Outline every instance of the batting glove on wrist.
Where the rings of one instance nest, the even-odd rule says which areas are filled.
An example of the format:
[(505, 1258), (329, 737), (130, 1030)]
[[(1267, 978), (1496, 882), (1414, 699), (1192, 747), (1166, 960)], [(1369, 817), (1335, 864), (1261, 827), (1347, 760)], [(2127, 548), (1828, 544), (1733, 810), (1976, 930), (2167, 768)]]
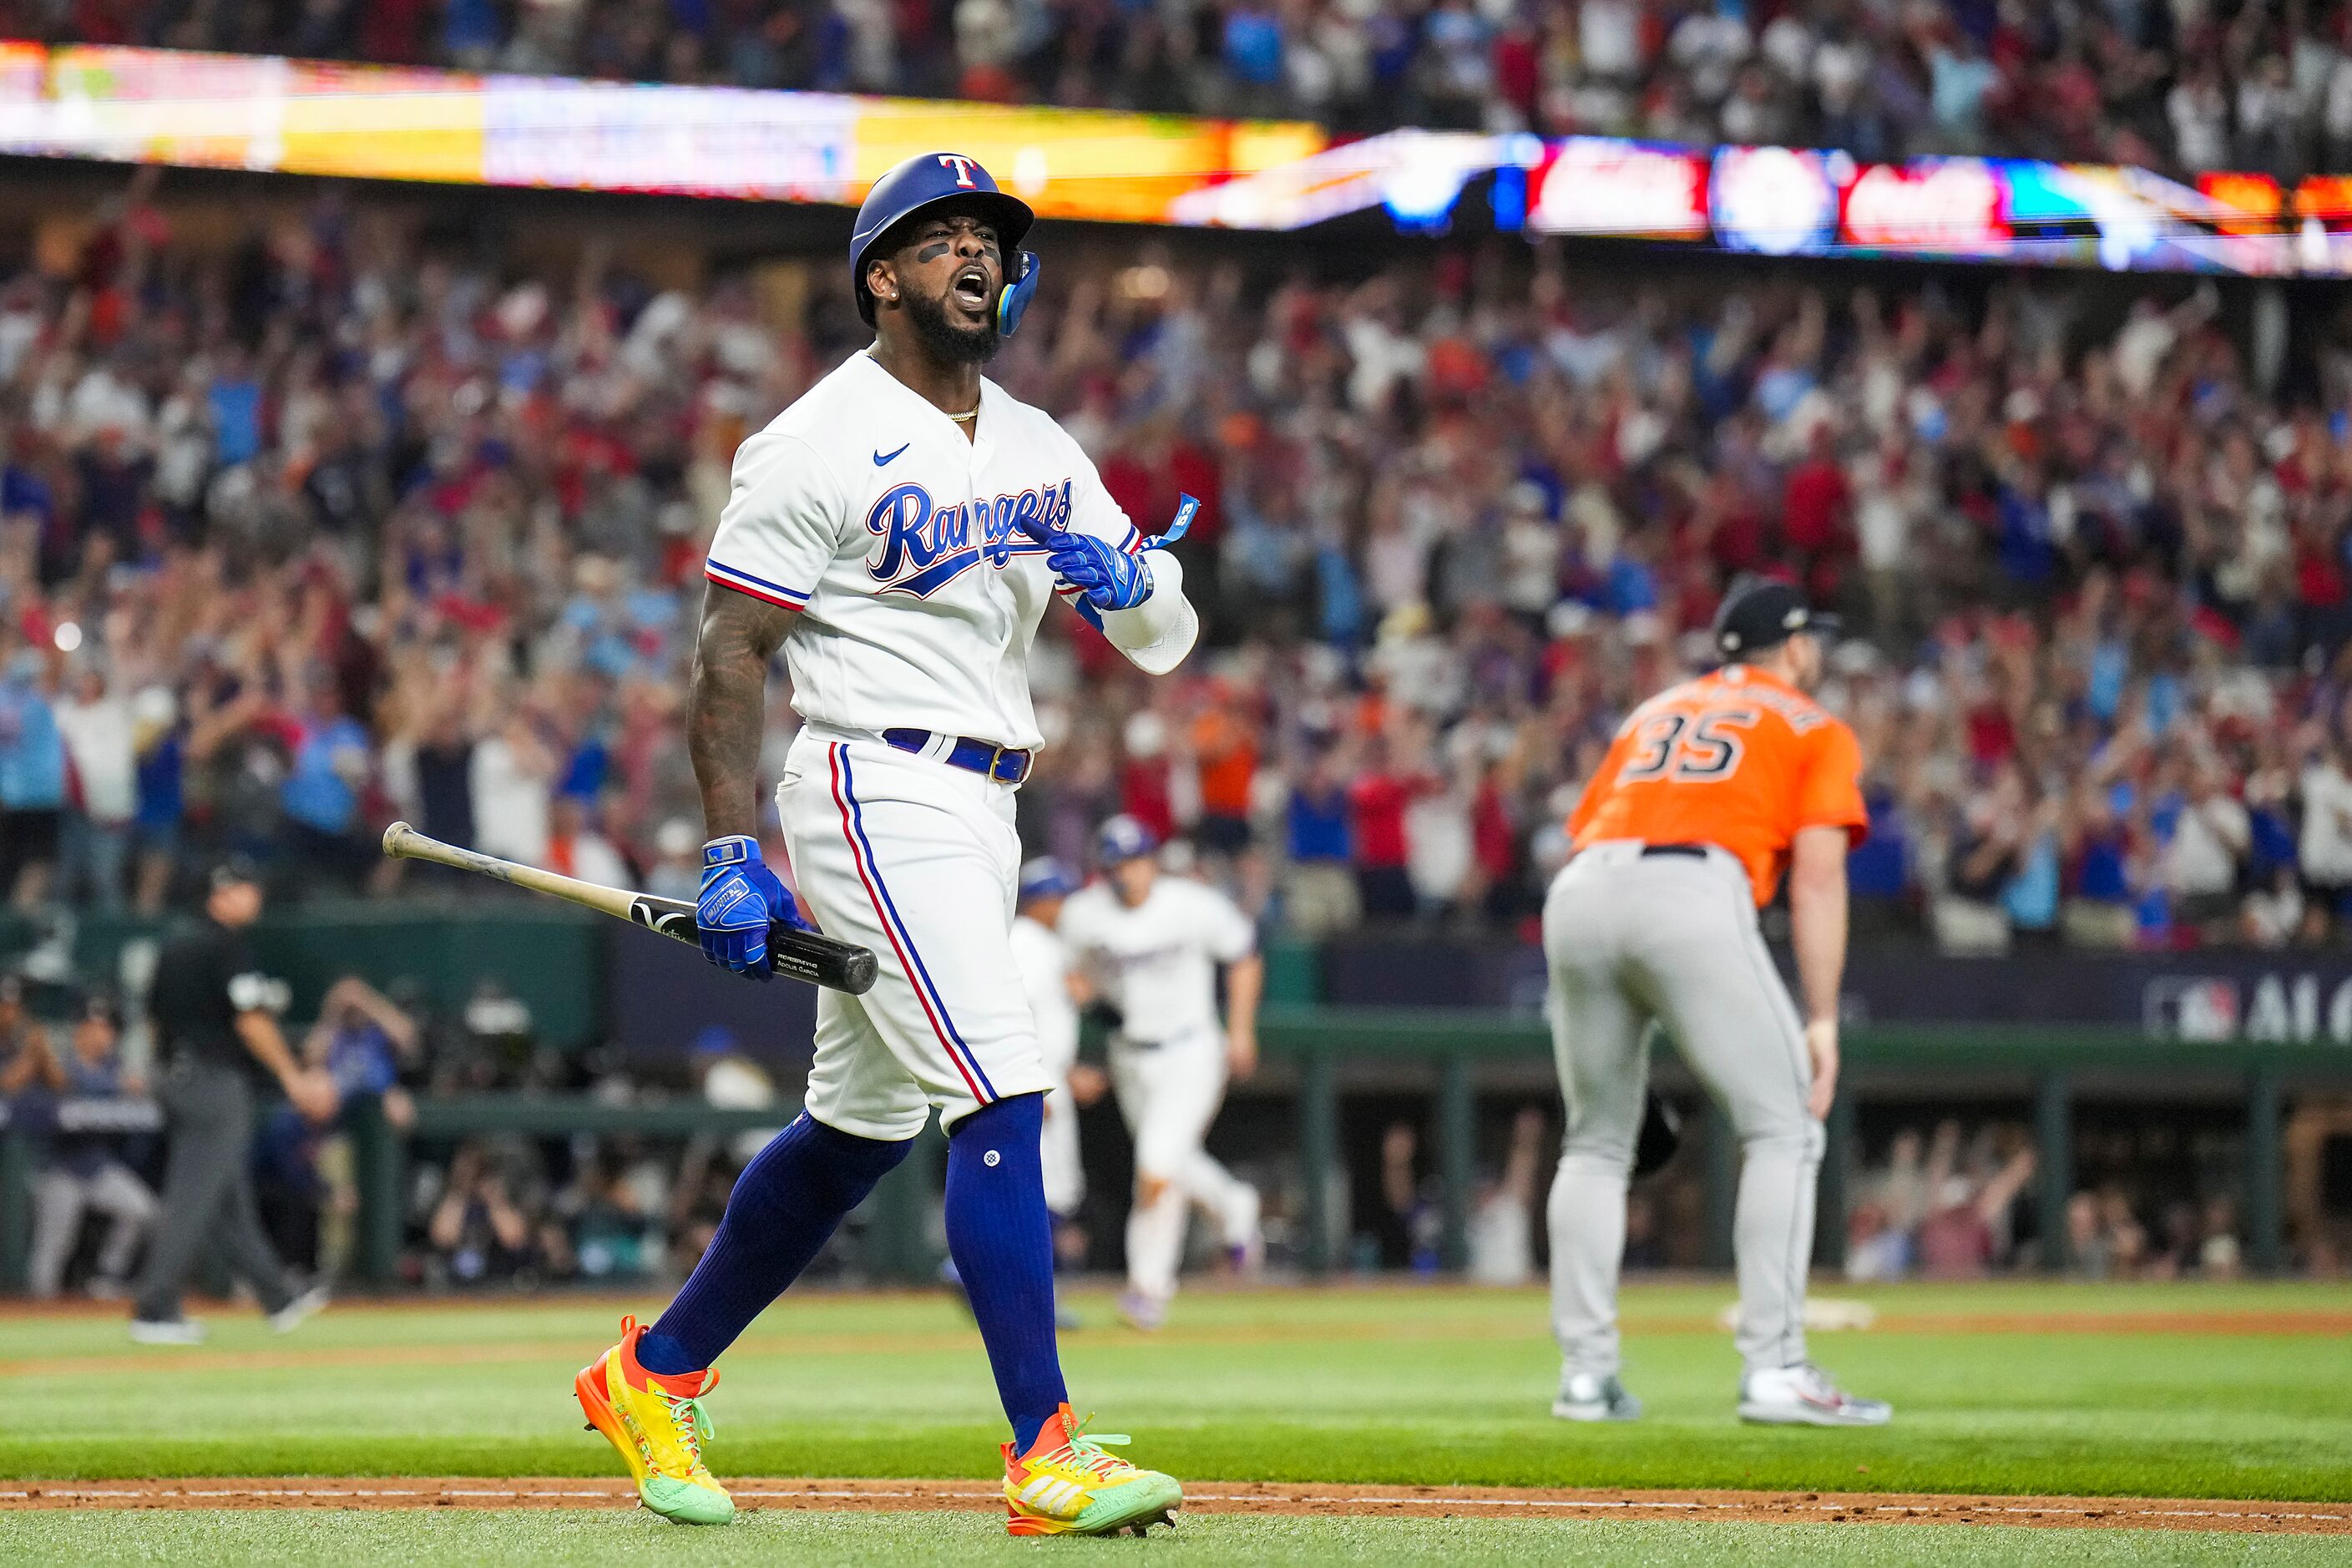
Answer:
[(777, 922), (800, 931), (813, 929), (799, 910), (793, 898), (762, 859), (758, 841), (741, 835), (710, 840), (704, 847), (704, 862), (697, 906), (699, 942), (709, 962), (763, 981), (770, 979), (769, 938), (771, 926)]
[(1079, 590), (1088, 604), (1098, 612), (1133, 609), (1152, 593), (1153, 580), (1149, 565), (1139, 556), (1131, 555), (1094, 536), (1057, 529), (1046, 537), (1048, 564), (1063, 582)]

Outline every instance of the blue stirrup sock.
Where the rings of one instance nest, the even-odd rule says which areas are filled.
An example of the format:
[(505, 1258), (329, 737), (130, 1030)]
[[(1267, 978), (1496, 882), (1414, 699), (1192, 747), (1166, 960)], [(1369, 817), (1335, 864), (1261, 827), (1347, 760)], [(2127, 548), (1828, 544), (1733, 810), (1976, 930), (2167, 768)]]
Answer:
[(913, 1141), (882, 1142), (848, 1134), (813, 1120), (803, 1112), (754, 1157), (737, 1180), (714, 1237), (692, 1274), (637, 1347), (638, 1361), (649, 1373), (679, 1373), (705, 1369), (797, 1278), (845, 1217), (910, 1150)]
[(1051, 1217), (1044, 1198), (1040, 1156), (1044, 1095), (1034, 1092), (996, 1101), (965, 1116), (950, 1135), (944, 1216), (950, 1251), (986, 1346), (1003, 1407), (1013, 1429), (1016, 1453), (1027, 1453), (1044, 1425), (1067, 1399), (1056, 1346)]

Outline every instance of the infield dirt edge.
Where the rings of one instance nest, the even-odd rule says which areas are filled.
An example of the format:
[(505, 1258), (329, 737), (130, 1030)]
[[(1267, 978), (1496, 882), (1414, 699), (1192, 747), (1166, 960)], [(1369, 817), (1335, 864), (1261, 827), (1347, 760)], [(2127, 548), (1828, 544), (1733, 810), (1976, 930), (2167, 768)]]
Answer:
[[(1206, 1481), (1187, 1483), (1186, 1511), (1299, 1516), (1673, 1519), (1730, 1522), (1980, 1525), (2352, 1535), (2352, 1504), (2158, 1499), (1402, 1486)], [(0, 1483), (0, 1511), (103, 1508), (125, 1510), (396, 1509), (625, 1509), (635, 1506), (634, 1491), (624, 1482), (561, 1478), (275, 1478)], [(729, 1482), (744, 1510), (995, 1510), (1002, 1497), (984, 1482), (969, 1480), (751, 1479)]]

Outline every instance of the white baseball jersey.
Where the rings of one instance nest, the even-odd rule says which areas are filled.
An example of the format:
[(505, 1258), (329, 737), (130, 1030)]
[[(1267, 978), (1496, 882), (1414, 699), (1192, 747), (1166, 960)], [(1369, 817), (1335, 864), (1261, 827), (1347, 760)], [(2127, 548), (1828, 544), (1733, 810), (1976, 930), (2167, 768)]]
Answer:
[(863, 732), (906, 726), (1024, 749), (1041, 744), (1025, 669), (1032, 639), (1055, 588), (1043, 552), (1022, 530), (1029, 522), (1064, 525), (1133, 552), (1142, 541), (1078, 445), (1045, 413), (1021, 403), (984, 378), (974, 437), (863, 352), (833, 371), (737, 451), (731, 489), (706, 563), (709, 580), (803, 615), (783, 646), (796, 708), (806, 720)]
[(1054, 930), (1026, 915), (1015, 917), (1010, 931), (1013, 960), (1034, 1016), (1039, 1050), (1047, 1074), (1058, 1084), (1066, 1082), (1078, 1054), (1080, 1016), (1069, 992), (1068, 978), (1072, 965), (1069, 950)]
[(1255, 931), (1247, 916), (1223, 893), (1188, 879), (1161, 875), (1141, 904), (1129, 909), (1107, 882), (1097, 881), (1068, 898), (1060, 922), (1061, 936), (1089, 967), (1105, 994), (1124, 1014), (1126, 1038), (1150, 1045), (1216, 1030), (1215, 965), (1235, 962), (1255, 951)]

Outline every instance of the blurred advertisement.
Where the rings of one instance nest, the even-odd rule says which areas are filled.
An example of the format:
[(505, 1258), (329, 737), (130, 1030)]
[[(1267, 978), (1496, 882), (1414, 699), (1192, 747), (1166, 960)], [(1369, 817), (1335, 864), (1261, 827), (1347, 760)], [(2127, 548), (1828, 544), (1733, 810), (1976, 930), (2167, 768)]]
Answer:
[(1838, 231), (1840, 187), (1851, 174), (1852, 160), (1843, 153), (1769, 147), (1729, 147), (1717, 151), (1711, 170), (1709, 211), (1717, 242), (1727, 249), (1779, 256), (1821, 253), (1833, 247)]
[(1997, 165), (1979, 158), (1922, 159), (1903, 165), (1874, 164), (1855, 166), (1843, 193), (1843, 242), (1851, 248), (1972, 258), (2004, 256), (2011, 250), (2011, 235), (2007, 217), (2005, 183)]
[(1685, 148), (1592, 137), (1572, 137), (1559, 142), (1541, 168), (1527, 222), (1530, 230), (1549, 234), (1623, 236), (1703, 241), (1708, 235), (1707, 159)]
[(529, 77), (492, 77), (485, 84), (480, 179), (497, 184), (830, 202), (852, 201), (858, 100), (836, 95), (597, 83)]
[(878, 174), (904, 158), (950, 145), (979, 158), (1044, 216), (1167, 223), (1178, 197), (1312, 157), (1327, 144), (1314, 125), (714, 88), (624, 84), (116, 47), (0, 45), (0, 152), (376, 178), (771, 200), (856, 203)]
[(1402, 130), (1332, 147), (1307, 156), (1269, 163), (1255, 174), (1192, 190), (1171, 200), (1167, 212), (1173, 222), (1192, 226), (1287, 231), (1358, 212), (1385, 208), (1401, 228), (1426, 232), (1444, 227), (1469, 179), (1497, 168), (1540, 161), (1543, 144), (1537, 138)]

